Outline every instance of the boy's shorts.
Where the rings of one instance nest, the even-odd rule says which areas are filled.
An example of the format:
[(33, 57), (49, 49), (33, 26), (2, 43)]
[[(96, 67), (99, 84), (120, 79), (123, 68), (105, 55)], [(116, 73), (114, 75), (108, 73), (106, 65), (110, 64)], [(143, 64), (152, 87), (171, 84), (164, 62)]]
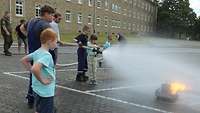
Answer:
[(42, 97), (37, 94), (34, 92), (35, 102), (36, 112), (41, 113), (54, 113), (54, 97)]

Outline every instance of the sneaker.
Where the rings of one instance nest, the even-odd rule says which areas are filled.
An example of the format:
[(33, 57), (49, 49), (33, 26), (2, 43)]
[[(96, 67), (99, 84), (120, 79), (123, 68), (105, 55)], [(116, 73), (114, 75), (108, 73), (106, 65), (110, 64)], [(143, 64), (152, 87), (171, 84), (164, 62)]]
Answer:
[(89, 83), (89, 85), (97, 85), (97, 84), (96, 80), (90, 80)]
[(26, 96), (27, 101), (27, 105), (29, 109), (33, 109), (34, 107), (34, 99), (33, 95), (29, 94)]
[(81, 82), (82, 80), (81, 81), (81, 76), (77, 74), (76, 79), (76, 81)]
[(34, 107), (34, 103), (27, 103), (29, 109), (33, 109)]
[(57, 113), (57, 109), (54, 105), (54, 108), (53, 113)]
[(89, 80), (89, 77), (84, 75), (83, 78), (84, 83), (85, 82)]
[(76, 81), (81, 82), (85, 82), (86, 80), (86, 78), (81, 74), (77, 74), (76, 79)]
[(8, 52), (5, 52), (5, 56), (12, 56), (12, 53)]

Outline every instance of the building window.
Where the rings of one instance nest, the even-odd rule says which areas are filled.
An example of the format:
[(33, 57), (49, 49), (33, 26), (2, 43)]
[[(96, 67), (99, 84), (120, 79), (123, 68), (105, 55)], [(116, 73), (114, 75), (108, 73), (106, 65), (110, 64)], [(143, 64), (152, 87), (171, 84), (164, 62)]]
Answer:
[(97, 8), (101, 8), (101, 1), (99, 0), (97, 2)]
[(23, 16), (23, 0), (16, 0), (16, 16)]
[(77, 20), (78, 18), (78, 23), (81, 24), (82, 22), (82, 13), (78, 13)]
[(88, 15), (88, 24), (91, 25), (92, 23), (92, 16), (90, 15)]
[(41, 6), (39, 5), (35, 5), (35, 16), (36, 18), (40, 17), (40, 10)]
[(137, 0), (133, 0), (133, 6), (136, 6), (137, 4)]
[(127, 9), (124, 9), (124, 14), (126, 17), (127, 13)]
[(66, 11), (65, 16), (66, 21), (65, 19), (66, 22), (71, 22), (71, 12), (70, 11)]
[(117, 20), (117, 28), (120, 28), (121, 24), (121, 21), (119, 20)]
[(127, 29), (127, 24), (128, 23), (124, 22), (123, 27), (123, 29)]
[(132, 15), (132, 11), (130, 10), (129, 10), (129, 15), (130, 19)]
[(84, 2), (82, 0), (78, 0), (78, 3), (81, 4)]
[(120, 14), (121, 12), (121, 7), (119, 5), (113, 4), (112, 5), (112, 12)]
[(108, 17), (106, 16), (105, 15), (104, 20), (105, 27), (108, 27)]
[(112, 20), (111, 24), (112, 23), (111, 27), (114, 28), (121, 28), (121, 21), (119, 20), (112, 19)]
[(101, 22), (100, 17), (101, 16), (97, 16), (96, 21), (97, 26), (100, 26), (100, 20)]
[(134, 22), (132, 25), (132, 31), (135, 31), (135, 27), (136, 27)]
[(92, 1), (94, 0), (88, 0), (88, 5), (91, 6), (92, 6)]
[(105, 0), (105, 9), (108, 10), (109, 8), (108, 0)]
[(130, 32), (131, 28), (131, 23), (129, 23), (128, 25), (128, 29)]

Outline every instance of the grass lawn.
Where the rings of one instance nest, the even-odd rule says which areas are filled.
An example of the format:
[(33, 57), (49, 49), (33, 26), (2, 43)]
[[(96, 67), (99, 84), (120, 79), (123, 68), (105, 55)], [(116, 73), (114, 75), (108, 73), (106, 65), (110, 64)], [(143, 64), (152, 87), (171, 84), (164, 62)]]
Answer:
[[(128, 42), (132, 43), (136, 43), (139, 44), (137, 43), (142, 43), (144, 42), (143, 38), (141, 38), (134, 34), (125, 34), (125, 38), (126, 38)], [(76, 33), (64, 33), (66, 34), (61, 34), (61, 39), (63, 42), (74, 43), (73, 39), (79, 34)], [(100, 45), (105, 43), (107, 39), (107, 37), (104, 33), (100, 33), (99, 38), (98, 36), (98, 41), (97, 41)], [(116, 43), (117, 41), (117, 40), (115, 36), (114, 35), (112, 39), (113, 39), (112, 43)], [(13, 33), (13, 38), (16, 43), (17, 40), (16, 35), (17, 34)]]
[[(73, 43), (73, 39), (79, 34), (75, 33), (68, 33), (66, 34), (61, 34), (61, 39), (64, 43), (65, 42)], [(130, 42), (134, 41), (133, 42), (135, 41), (137, 42), (140, 41), (138, 42), (142, 41), (140, 38), (137, 38), (139, 37), (133, 34), (125, 34), (125, 36), (129, 43)], [(102, 34), (99, 35), (98, 39), (97, 43), (98, 41), (98, 44), (104, 44), (105, 43), (107, 39), (106, 35), (102, 33)], [(113, 35), (113, 39), (112, 43), (116, 43), (117, 41), (116, 37), (114, 36)]]

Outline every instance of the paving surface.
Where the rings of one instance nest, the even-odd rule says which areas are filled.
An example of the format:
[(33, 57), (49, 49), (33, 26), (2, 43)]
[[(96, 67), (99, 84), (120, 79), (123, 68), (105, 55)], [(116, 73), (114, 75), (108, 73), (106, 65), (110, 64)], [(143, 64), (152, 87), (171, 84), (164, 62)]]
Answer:
[[(80, 83), (74, 81), (76, 73), (76, 65), (66, 68), (57, 71), (57, 86), (55, 100), (55, 104), (58, 110), (58, 113), (171, 113), (169, 112), (178, 113), (200, 113), (200, 96), (199, 92), (192, 93), (188, 96), (184, 96), (184, 94), (181, 96), (180, 101), (173, 103), (162, 101), (156, 101), (154, 94), (155, 90), (159, 87), (154, 81), (150, 81), (145, 83), (141, 83), (136, 80), (128, 80), (124, 79), (120, 76), (114, 75), (112, 68), (104, 64), (103, 67), (99, 68), (97, 73), (98, 85), (96, 86), (91, 86), (86, 83)], [(13, 56), (9, 57), (0, 54), (0, 113), (34, 113), (34, 110), (27, 108), (25, 96), (27, 91), (28, 81), (28, 74), (20, 63), (20, 59), (25, 55), (23, 54), (17, 54), (15, 46), (11, 50), (14, 54)], [(145, 45), (145, 47), (154, 48), (161, 50), (165, 56), (174, 56), (196, 67), (200, 67), (200, 42), (181, 41), (177, 40), (159, 39), (152, 39), (148, 41), (148, 45), (142, 44), (138, 44), (137, 47)], [(59, 63), (69, 64), (77, 62), (76, 49), (75, 47), (63, 47), (59, 49)], [(148, 77), (152, 73), (146, 73)], [(1, 46), (0, 51), (3, 51)], [(195, 102), (191, 101), (195, 99)], [(192, 103), (189, 105), (186, 103)]]

